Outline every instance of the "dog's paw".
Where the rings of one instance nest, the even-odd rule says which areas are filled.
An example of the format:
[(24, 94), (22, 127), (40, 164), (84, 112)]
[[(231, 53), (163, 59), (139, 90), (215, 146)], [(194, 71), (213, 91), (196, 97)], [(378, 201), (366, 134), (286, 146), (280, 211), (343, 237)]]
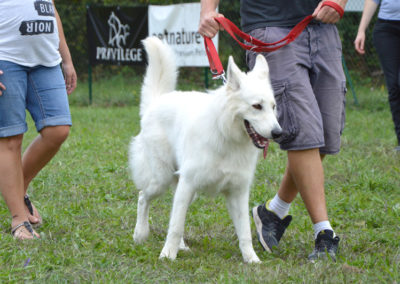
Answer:
[(179, 250), (188, 251), (190, 251), (190, 249), (185, 243), (183, 238), (182, 238), (180, 243), (179, 246)]
[(261, 263), (260, 259), (256, 256), (255, 258), (248, 259), (244, 259), (245, 262), (250, 264), (257, 263)]
[(244, 262), (247, 263), (261, 263), (260, 259), (258, 257), (255, 253), (249, 253), (251, 254), (243, 255)]
[(137, 228), (136, 227), (133, 235), (133, 239), (135, 243), (140, 244), (146, 241), (149, 235), (149, 230), (142, 230)]
[(161, 259), (165, 259), (166, 258), (171, 260), (175, 260), (177, 255), (177, 250), (175, 249), (171, 249), (164, 247), (161, 253), (160, 254), (159, 258)]

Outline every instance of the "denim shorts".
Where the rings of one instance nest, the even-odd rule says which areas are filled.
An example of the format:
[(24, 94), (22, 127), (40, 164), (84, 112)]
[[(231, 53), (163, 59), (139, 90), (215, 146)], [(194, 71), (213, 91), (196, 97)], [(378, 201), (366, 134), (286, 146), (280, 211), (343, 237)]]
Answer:
[[(321, 154), (334, 154), (340, 152), (341, 136), (345, 120), (345, 100), (346, 86), (345, 77), (342, 65), (342, 51), (341, 42), (335, 25), (315, 23), (310, 25), (290, 44), (276, 51), (262, 54), (266, 57), (270, 71), (270, 77), (277, 103), (278, 119), (284, 133), (278, 141), (282, 150), (301, 150), (319, 148)], [(268, 27), (253, 30), (249, 33), (254, 37), (268, 43), (275, 42), (285, 37), (291, 29), (290, 27)], [(246, 58), (248, 66), (251, 70), (255, 63), (256, 53), (247, 51)]]
[(38, 132), (47, 126), (70, 125), (72, 124), (64, 78), (60, 66), (50, 67), (41, 66), (29, 67), (22, 66), (8, 61), (0, 60), (0, 70), (4, 71), (0, 78), (0, 82), (4, 84), (6, 88), (0, 98), (0, 137), (9, 137), (25, 133), (27, 131), (26, 114), (27, 109), (35, 123)]

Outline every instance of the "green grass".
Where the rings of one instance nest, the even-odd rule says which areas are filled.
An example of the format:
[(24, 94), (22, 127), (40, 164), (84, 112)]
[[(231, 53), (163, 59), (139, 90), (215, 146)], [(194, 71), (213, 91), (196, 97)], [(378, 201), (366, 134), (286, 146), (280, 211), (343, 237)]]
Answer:
[[(400, 221), (400, 156), (394, 153), (395, 139), (387, 100), (384, 90), (372, 90), (362, 86), (356, 91), (361, 106), (354, 106), (350, 92), (348, 96), (346, 129), (343, 134), (343, 146), (340, 154), (325, 159), (326, 195), (330, 218), (337, 232), (341, 236), (340, 253), (337, 263), (307, 263), (306, 258), (313, 248), (312, 225), (300, 198), (296, 199), (291, 209), (294, 220), (282, 239), (279, 251), (271, 254), (262, 251), (256, 240), (253, 227), (253, 243), (262, 263), (257, 265), (243, 264), (234, 229), (222, 197), (211, 199), (201, 196), (189, 209), (185, 230), (185, 239), (191, 248), (191, 252), (180, 252), (176, 261), (160, 261), (158, 257), (166, 235), (172, 196), (170, 192), (154, 203), (151, 209), (151, 236), (145, 244), (135, 245), (132, 239), (136, 213), (137, 192), (129, 177), (127, 165), (127, 150), (131, 137), (139, 131), (138, 108), (132, 94), (138, 94), (141, 78), (132, 80), (114, 78), (95, 85), (94, 107), (83, 107), (87, 94), (87, 85), (82, 83), (71, 99), (75, 103), (71, 108), (74, 124), (70, 136), (58, 154), (32, 183), (31, 198), (44, 218), (44, 224), (39, 230), (42, 240), (29, 242), (14, 241), (10, 233), (10, 216), (3, 200), (0, 201), (0, 282), (23, 282), (50, 283), (67, 282), (166, 283), (289, 283), (293, 282), (324, 283), (398, 283), (400, 279)], [(259, 161), (250, 199), (250, 207), (272, 197), (278, 188), (285, 166), (285, 153), (274, 144), (270, 148), (267, 159)], [(23, 147), (36, 135), (31, 121), (29, 129)], [(23, 267), (29, 258), (29, 264)]]

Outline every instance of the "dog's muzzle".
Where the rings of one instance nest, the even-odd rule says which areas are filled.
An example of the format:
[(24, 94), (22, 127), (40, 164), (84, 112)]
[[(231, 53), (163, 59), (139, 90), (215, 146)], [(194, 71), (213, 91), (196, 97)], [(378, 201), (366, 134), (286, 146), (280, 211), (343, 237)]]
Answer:
[(264, 150), (263, 153), (264, 160), (266, 157), (269, 144), (269, 139), (262, 136), (255, 131), (255, 130), (247, 120), (244, 120), (244, 123), (248, 134), (256, 147)]
[(247, 120), (244, 120), (244, 123), (247, 131), (254, 144), (257, 148), (264, 149), (269, 146), (269, 139), (262, 136), (255, 131), (255, 130)]

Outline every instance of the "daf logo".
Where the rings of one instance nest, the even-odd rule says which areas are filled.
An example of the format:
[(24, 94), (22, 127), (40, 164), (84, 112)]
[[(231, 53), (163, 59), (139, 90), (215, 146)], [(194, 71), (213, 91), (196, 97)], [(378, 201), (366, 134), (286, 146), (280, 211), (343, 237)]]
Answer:
[(109, 39), (108, 44), (115, 47), (122, 48), (121, 43), (121, 41), (124, 46), (126, 43), (126, 39), (130, 33), (129, 32), (130, 28), (128, 24), (124, 25), (123, 25), (119, 19), (114, 13), (115, 12), (111, 12), (111, 14), (108, 20), (109, 28)]

